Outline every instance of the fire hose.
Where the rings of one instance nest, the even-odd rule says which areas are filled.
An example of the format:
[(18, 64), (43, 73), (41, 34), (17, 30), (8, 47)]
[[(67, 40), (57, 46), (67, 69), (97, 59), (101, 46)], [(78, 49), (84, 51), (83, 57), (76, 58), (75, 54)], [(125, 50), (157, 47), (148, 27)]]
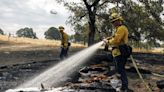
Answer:
[(141, 80), (144, 84), (145, 86), (148, 90), (148, 92), (152, 92), (151, 88), (149, 86), (145, 81), (143, 78), (143, 77), (139, 71), (139, 70), (135, 61), (136, 60), (134, 60), (132, 55), (130, 55), (130, 57), (135, 68), (137, 72), (137, 73), (139, 76)]

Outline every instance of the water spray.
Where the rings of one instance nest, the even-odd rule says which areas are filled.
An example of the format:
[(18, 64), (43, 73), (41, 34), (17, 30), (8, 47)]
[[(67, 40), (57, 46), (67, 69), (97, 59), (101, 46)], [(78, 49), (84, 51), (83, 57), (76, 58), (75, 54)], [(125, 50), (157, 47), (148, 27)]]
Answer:
[(18, 88), (23, 88), (36, 87), (40, 87), (41, 83), (42, 85), (42, 89), (43, 87), (43, 83), (45, 88), (46, 87), (48, 88), (53, 86), (56, 85), (60, 84), (62, 82), (66, 81), (67, 78), (68, 80), (68, 76), (69, 76), (78, 69), (79, 69), (79, 66), (85, 63), (87, 60), (89, 58), (94, 54), (103, 43), (103, 41), (100, 42), (83, 50), (70, 57), (69, 58), (62, 61), (56, 65), (55, 65), (52, 67), (46, 70), (42, 73), (37, 76), (38, 77), (33, 78), (29, 81), (28, 81), (17, 87)]

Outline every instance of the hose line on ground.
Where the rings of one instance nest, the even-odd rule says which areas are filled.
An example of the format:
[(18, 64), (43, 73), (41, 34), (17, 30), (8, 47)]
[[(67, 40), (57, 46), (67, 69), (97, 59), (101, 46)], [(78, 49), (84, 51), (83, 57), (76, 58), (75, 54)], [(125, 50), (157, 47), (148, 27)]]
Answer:
[(135, 68), (137, 72), (137, 73), (139, 76), (141, 80), (144, 84), (148, 90), (148, 92), (152, 92), (151, 88), (149, 86), (144, 80), (140, 72), (139, 71), (136, 63), (135, 60), (134, 60), (132, 55), (130, 55), (130, 57)]
[(163, 75), (156, 73), (152, 73), (153, 75), (159, 77), (163, 77), (164, 79), (164, 75)]

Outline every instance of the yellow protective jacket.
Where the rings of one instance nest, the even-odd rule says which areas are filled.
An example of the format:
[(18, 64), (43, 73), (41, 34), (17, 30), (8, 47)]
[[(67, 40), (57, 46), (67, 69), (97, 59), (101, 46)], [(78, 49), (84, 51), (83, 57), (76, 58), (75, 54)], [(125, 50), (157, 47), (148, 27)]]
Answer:
[(64, 47), (68, 47), (68, 34), (67, 34), (64, 32), (62, 32), (61, 35), (61, 45)]
[(111, 46), (116, 48), (112, 50), (112, 54), (114, 58), (115, 57), (121, 55), (120, 51), (118, 47), (120, 45), (129, 43), (128, 42), (128, 30), (126, 26), (123, 25), (116, 27), (116, 30), (112, 38), (108, 40), (108, 44), (111, 45), (113, 45)]

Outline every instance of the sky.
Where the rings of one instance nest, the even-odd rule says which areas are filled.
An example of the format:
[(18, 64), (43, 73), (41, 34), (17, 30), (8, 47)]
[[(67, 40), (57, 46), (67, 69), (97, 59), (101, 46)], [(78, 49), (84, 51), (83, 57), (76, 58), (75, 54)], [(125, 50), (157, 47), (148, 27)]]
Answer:
[[(74, 33), (75, 32), (71, 31), (71, 27), (70, 25), (66, 25), (66, 21), (68, 18), (70, 14), (71, 13), (67, 10), (61, 5), (56, 3), (55, 0), (0, 0), (0, 14), (0, 28), (5, 32), (3, 33), (8, 34), (10, 33), (14, 35), (16, 31), (20, 29), (21, 28), (28, 27), (33, 28), (34, 32), (38, 33), (37, 34), (37, 37), (42, 38), (44, 38), (44, 33), (48, 28), (53, 26), (56, 27), (62, 25), (65, 27), (65, 31), (70, 35)], [(56, 14), (51, 14), (50, 12), (51, 10), (54, 10), (58, 13)]]
[[(44, 38), (44, 32), (48, 30), (48, 28), (52, 27), (57, 27), (61, 25), (63, 25), (64, 26), (66, 30), (65, 31), (70, 35), (75, 33), (72, 31), (71, 25), (66, 24), (66, 21), (71, 13), (67, 10), (63, 7), (65, 6), (56, 3), (55, 0), (0, 0), (0, 21), (0, 28), (5, 32), (3, 33), (8, 34), (10, 33), (14, 35), (18, 29), (19, 30), (21, 28), (28, 27), (33, 28), (34, 32), (36, 32), (38, 38)], [(53, 10), (57, 12), (57, 14), (51, 14), (50, 11)], [(163, 6), (164, 8), (164, 5)], [(164, 20), (164, 17), (163, 18)]]

